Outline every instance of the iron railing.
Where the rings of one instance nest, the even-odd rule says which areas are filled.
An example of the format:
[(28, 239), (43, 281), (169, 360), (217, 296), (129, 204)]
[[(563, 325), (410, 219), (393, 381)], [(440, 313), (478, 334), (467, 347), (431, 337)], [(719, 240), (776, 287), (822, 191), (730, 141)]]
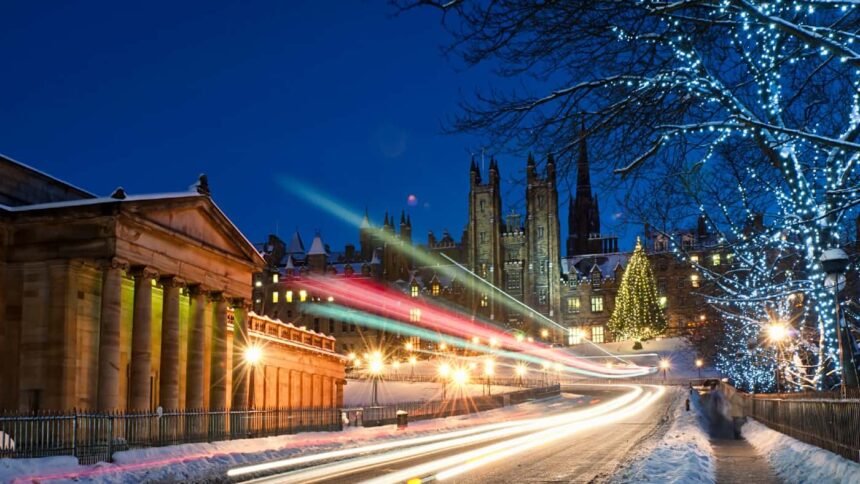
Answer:
[(0, 457), (24, 458), (69, 455), (76, 456), (81, 464), (110, 460), (114, 452), (128, 449), (290, 434), (307, 431), (333, 431), (343, 429), (338, 408), (275, 408), (254, 410), (187, 410), (179, 412), (149, 413), (96, 413), (84, 412), (54, 413), (0, 414)]
[(737, 391), (725, 383), (721, 388), (729, 397), (733, 394), (741, 398), (744, 415), (752, 418), (772, 429), (790, 436), (798, 440), (830, 451), (856, 462), (860, 462), (860, 399), (857, 391), (850, 394), (855, 398), (841, 399), (838, 392), (810, 392), (770, 395), (761, 394), (753, 395)]
[(78, 457), (80, 464), (90, 464), (101, 461), (111, 462), (114, 452), (138, 448), (261, 437), (312, 431), (339, 431), (343, 429), (342, 413), (347, 413), (351, 424), (361, 423), (365, 426), (375, 426), (395, 423), (397, 411), (408, 411), (410, 420), (416, 420), (477, 412), (560, 394), (558, 384), (496, 395), (425, 402), (409, 402), (382, 406), (347, 409), (331, 408), (286, 408), (239, 410), (208, 410), (154, 413), (97, 413), (76, 411), (67, 413), (0, 413), (0, 458), (28, 458), (67, 455)]

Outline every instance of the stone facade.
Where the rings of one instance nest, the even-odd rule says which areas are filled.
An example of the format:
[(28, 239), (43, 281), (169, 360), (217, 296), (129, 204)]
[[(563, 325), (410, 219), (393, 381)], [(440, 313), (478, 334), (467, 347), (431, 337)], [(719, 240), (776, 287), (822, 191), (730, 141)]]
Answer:
[[(98, 197), (0, 156), (0, 199), (8, 202), (0, 205), (0, 317), (0, 409), (23, 410), (142, 410), (242, 406), (248, 394), (242, 355), (245, 347), (259, 338), (247, 329), (252, 275), (264, 266), (263, 258), (213, 202), (203, 175), (192, 191), (158, 195), (130, 196), (118, 188), (110, 197)], [(313, 361), (304, 360), (304, 371), (327, 376), (342, 385), (344, 363), (330, 345), (325, 351), (309, 350)], [(277, 341), (266, 344), (273, 361), (288, 358), (280, 353), (302, 352), (298, 347), (278, 345)]]

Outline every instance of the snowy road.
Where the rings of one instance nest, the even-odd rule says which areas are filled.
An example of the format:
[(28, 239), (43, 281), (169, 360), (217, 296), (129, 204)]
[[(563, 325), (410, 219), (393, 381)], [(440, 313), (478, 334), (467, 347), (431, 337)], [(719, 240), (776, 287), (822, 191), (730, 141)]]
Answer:
[(377, 483), (400, 482), (416, 483), (443, 480), (458, 482), (522, 482), (531, 481), (588, 482), (608, 479), (634, 446), (661, 427), (668, 403), (662, 386), (619, 385), (615, 386), (577, 386), (568, 390), (576, 393), (590, 395), (591, 399), (569, 400), (570, 404), (560, 405), (541, 417), (487, 424), (465, 430), (442, 432), (428, 436), (311, 455), (231, 470), (232, 479), (258, 477), (253, 482), (373, 482)]

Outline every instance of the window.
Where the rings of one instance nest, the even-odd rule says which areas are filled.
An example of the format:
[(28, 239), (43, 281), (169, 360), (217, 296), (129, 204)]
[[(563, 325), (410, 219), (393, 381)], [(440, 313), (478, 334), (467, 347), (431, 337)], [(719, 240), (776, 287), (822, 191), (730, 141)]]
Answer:
[(521, 288), (521, 275), (517, 272), (512, 272), (507, 275), (507, 288), (510, 290), (516, 290)]
[(272, 294), (272, 303), (278, 303), (279, 299), (279, 295), (278, 291), (273, 291)]
[(698, 255), (694, 255), (690, 257), (691, 263), (694, 264), (694, 265), (699, 263), (699, 259)]
[(300, 302), (305, 302), (307, 298), (307, 292), (304, 290), (300, 290), (299, 293)]
[(480, 270), (480, 274), (482, 278), (486, 278), (487, 276), (488, 271), (487, 264), (485, 263), (481, 263)]
[(712, 255), (711, 260), (712, 258), (712, 266), (719, 266), (721, 263), (721, 255), (718, 253)]
[(441, 291), (441, 287), (439, 283), (437, 282), (431, 286), (431, 294), (434, 296), (439, 296)]
[(568, 313), (576, 313), (580, 311), (581, 306), (581, 302), (579, 297), (575, 297), (567, 299), (567, 309)]
[(293, 301), (293, 292), (292, 290), (288, 290), (287, 292), (286, 290), (286, 302), (288, 303), (292, 303)]
[(538, 304), (544, 305), (547, 304), (547, 288), (543, 287), (542, 288), (538, 288)]
[(733, 253), (729, 253), (726, 258), (728, 264), (733, 264), (734, 259), (734, 255)]
[(659, 302), (659, 306), (664, 309), (666, 308), (667, 304), (667, 297), (665, 296), (660, 296), (658, 300)]
[(604, 308), (604, 300), (603, 296), (591, 296), (591, 312), (596, 313), (603, 312)]
[(313, 325), (313, 330), (318, 333), (320, 332), (320, 323), (319, 318), (314, 318)]
[(538, 227), (537, 228), (537, 239), (539, 240), (543, 239), (544, 235), (544, 227), (540, 226)]
[(693, 241), (691, 237), (687, 236), (684, 236), (682, 240), (682, 246), (684, 250), (687, 250), (692, 249), (693, 245)]
[(660, 251), (666, 251), (667, 249), (667, 243), (665, 240), (659, 239), (655, 241), (655, 250), (659, 252)]
[(596, 288), (600, 287), (602, 280), (601, 273), (597, 270), (596, 270), (591, 273), (591, 283), (593, 288)]
[(591, 339), (593, 343), (604, 343), (604, 326), (592, 326), (592, 337)]
[(697, 274), (693, 274), (692, 276), (691, 274), (691, 284), (693, 288), (699, 288), (700, 286), (699, 276)]
[(483, 213), (485, 210), (485, 200), (481, 199), (479, 202), (480, 211)]
[(488, 298), (487, 294), (482, 294), (480, 301), (480, 306), (483, 307), (488, 307)]
[(657, 282), (657, 285), (658, 293), (663, 294), (667, 292), (668, 283), (666, 278), (659, 278)]
[(413, 298), (418, 296), (419, 292), (419, 288), (418, 286), (413, 284), (410, 288), (410, 294)]
[(420, 322), (421, 316), (421, 312), (419, 308), (413, 308), (409, 310), (410, 317), (410, 321), (413, 322)]
[(482, 243), (486, 243), (486, 232), (480, 232), (479, 235), (479, 242)]
[(272, 275), (272, 282), (274, 283), (278, 283), (279, 281), (279, 276), (277, 273)]
[(334, 319), (329, 319), (328, 326), (328, 330), (329, 334), (333, 334), (335, 331), (335, 323)]
[(262, 281), (258, 279), (258, 280), (255, 281), (255, 287), (261, 287), (262, 285)]
[(584, 336), (584, 331), (579, 327), (569, 328), (569, 338), (568, 345), (576, 345), (581, 344)]

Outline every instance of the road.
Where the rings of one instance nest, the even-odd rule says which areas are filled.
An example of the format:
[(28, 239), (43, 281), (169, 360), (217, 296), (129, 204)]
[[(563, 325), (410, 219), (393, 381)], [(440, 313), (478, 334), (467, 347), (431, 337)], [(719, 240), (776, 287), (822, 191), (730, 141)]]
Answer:
[(574, 386), (564, 390), (592, 397), (584, 400), (569, 399), (538, 418), (476, 426), (470, 429), (446, 432), (424, 437), (331, 452), (273, 463), (273, 467), (242, 470), (232, 478), (255, 477), (253, 483), (332, 482), (344, 483), (359, 482), (383, 483), (402, 482), (413, 484), (442, 480), (453, 482), (599, 482), (607, 480), (636, 444), (665, 428), (664, 417), (671, 399), (661, 386), (620, 385), (616, 386)]

